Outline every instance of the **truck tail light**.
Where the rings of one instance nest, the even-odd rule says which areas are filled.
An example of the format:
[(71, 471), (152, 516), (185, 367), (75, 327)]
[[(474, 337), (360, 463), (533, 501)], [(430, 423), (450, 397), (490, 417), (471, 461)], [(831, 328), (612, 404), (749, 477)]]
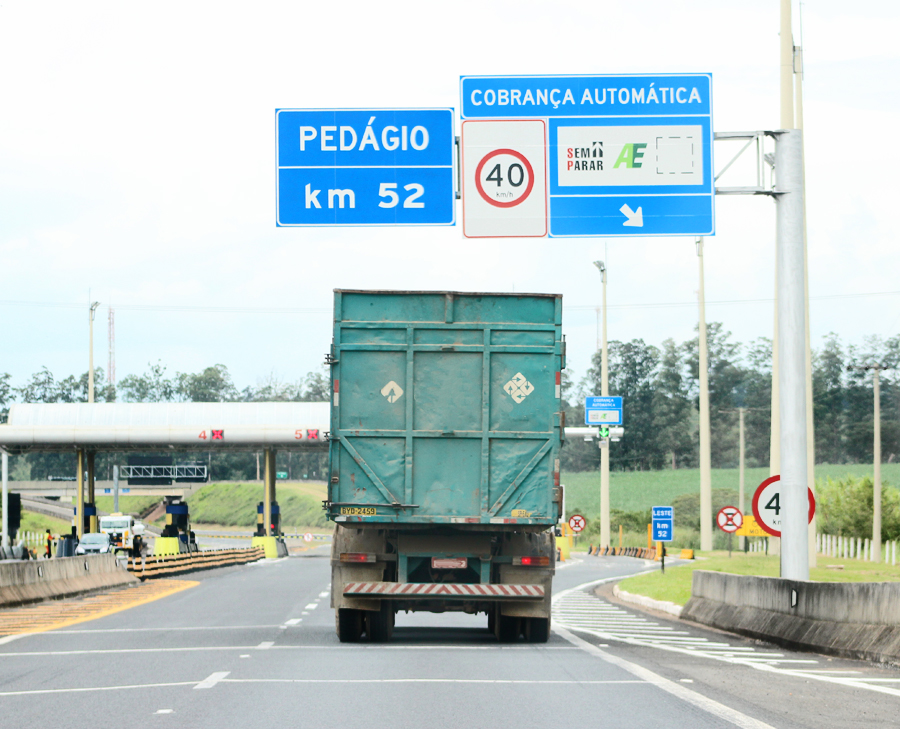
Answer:
[(550, 566), (550, 558), (547, 556), (524, 556), (522, 557), (514, 557), (511, 563), (515, 566)]
[(341, 553), (340, 558), (340, 562), (359, 563), (374, 563), (377, 561), (375, 553)]

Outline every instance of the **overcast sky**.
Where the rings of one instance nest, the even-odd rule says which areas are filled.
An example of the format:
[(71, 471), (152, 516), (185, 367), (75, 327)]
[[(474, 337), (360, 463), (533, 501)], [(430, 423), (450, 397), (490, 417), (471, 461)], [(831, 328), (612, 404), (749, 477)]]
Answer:
[[(107, 366), (107, 305), (116, 307), (117, 376), (143, 371), (159, 359), (174, 373), (225, 363), (240, 388), (271, 374), (291, 381), (320, 366), (331, 339), (329, 315), (334, 287), (563, 293), (570, 369), (580, 379), (596, 346), (595, 310), (601, 281), (591, 261), (607, 258), (610, 339), (687, 340), (696, 325), (697, 258), (691, 238), (465, 240), (460, 228), (275, 228), (275, 108), (370, 107), (458, 107), (460, 74), (713, 73), (715, 131), (771, 129), (779, 127), (778, 0), (491, 1), (443, 3), (404, 2), (108, 3), (5, 0), (0, 7), (0, 372), (10, 372), (17, 384), (45, 364), (59, 377), (87, 370), (87, 297), (101, 302), (95, 330), (95, 362)], [(814, 346), (832, 330), (853, 343), (868, 335), (893, 336), (900, 326), (900, 251), (896, 230), (900, 113), (900, 4), (894, 1), (855, 3), (821, 0), (802, 7), (812, 337)], [(709, 303), (707, 319), (722, 322), (741, 342), (773, 334), (774, 204), (766, 197), (718, 197), (717, 234), (706, 243), (706, 293)], [(717, 143), (715, 168), (722, 169), (729, 150)], [(729, 184), (751, 184), (738, 169)], [(798, 3), (794, 5), (794, 38), (799, 43)]]

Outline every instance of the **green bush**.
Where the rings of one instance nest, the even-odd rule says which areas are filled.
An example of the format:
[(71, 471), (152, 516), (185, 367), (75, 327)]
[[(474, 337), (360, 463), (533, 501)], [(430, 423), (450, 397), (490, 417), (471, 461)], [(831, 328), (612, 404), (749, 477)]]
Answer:
[[(873, 521), (874, 487), (873, 479), (869, 477), (857, 478), (850, 474), (841, 479), (828, 478), (816, 482), (816, 517), (818, 530), (827, 534), (857, 537), (871, 536)], [(882, 541), (900, 539), (900, 490), (882, 483)]]

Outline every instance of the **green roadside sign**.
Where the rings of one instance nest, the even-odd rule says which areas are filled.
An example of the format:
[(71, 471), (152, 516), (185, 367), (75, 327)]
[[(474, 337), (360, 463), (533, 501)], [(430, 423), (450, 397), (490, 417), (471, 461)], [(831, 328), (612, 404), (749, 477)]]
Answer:
[(282, 480), (286, 480), (288, 477), (288, 473), (284, 471), (280, 471), (276, 472), (276, 479)]

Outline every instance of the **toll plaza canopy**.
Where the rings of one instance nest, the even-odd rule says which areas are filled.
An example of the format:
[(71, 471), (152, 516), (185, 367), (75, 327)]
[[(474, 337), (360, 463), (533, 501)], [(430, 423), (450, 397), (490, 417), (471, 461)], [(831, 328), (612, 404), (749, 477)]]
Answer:
[(0, 426), (0, 448), (16, 453), (33, 450), (52, 451), (88, 450), (93, 451), (121, 451), (165, 448), (211, 450), (236, 450), (306, 448), (326, 445), (329, 425), (330, 402), (257, 402), (253, 403), (94, 403), (14, 404), (10, 407), (8, 423)]

